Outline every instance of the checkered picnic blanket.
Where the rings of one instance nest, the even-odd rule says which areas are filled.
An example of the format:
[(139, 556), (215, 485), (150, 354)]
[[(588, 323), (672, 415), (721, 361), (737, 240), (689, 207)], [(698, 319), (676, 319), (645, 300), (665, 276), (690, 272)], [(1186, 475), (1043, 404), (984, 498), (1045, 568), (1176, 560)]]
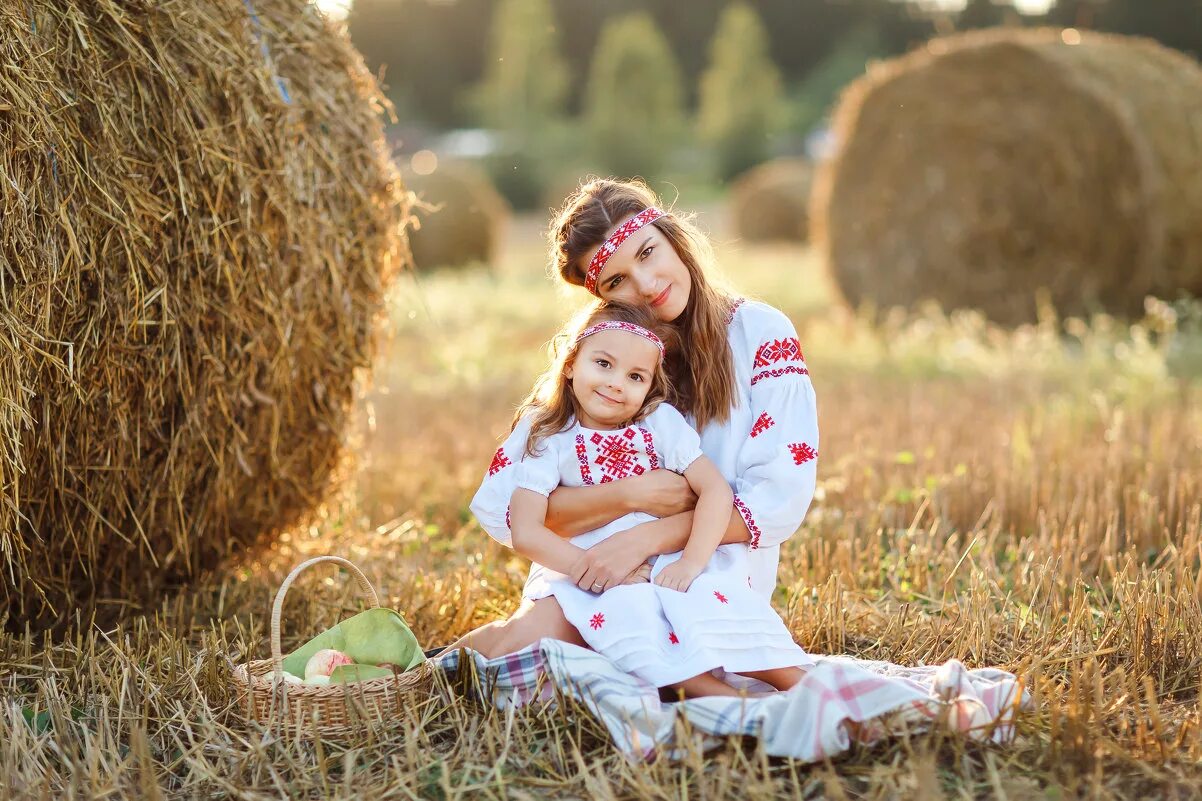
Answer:
[[(767, 754), (816, 762), (848, 750), (853, 739), (868, 745), (882, 738), (944, 725), (975, 739), (1005, 742), (1013, 738), (1015, 711), (1032, 707), (1029, 695), (1015, 675), (993, 668), (968, 669), (955, 659), (939, 666), (902, 667), (888, 663), (836, 656), (820, 657), (799, 684), (789, 691), (756, 698), (701, 698), (669, 703), (661, 702), (656, 688), (620, 670), (605, 657), (593, 651), (546, 638), (522, 651), (490, 660), (473, 651), (461, 652), (472, 658), (479, 681), (477, 689), (484, 699), (502, 708), (539, 701), (553, 701), (556, 689), (582, 703), (604, 724), (617, 746), (633, 758), (674, 757), (684, 753), (677, 740), (681, 720), (703, 735), (703, 747), (718, 745), (725, 736), (738, 735), (758, 737)], [(435, 663), (448, 672), (459, 669), (461, 651), (436, 657)], [(726, 676), (728, 683), (767, 687), (739, 676)]]

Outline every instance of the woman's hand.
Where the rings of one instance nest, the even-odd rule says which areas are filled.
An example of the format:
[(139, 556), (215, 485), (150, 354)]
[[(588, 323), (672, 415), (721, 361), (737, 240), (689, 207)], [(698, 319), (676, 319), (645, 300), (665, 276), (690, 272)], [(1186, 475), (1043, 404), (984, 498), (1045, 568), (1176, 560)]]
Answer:
[(626, 585), (645, 583), (649, 583), (652, 571), (652, 565), (646, 562), (641, 565), (624, 580), (619, 584)]
[(666, 469), (657, 469), (648, 472), (641, 476), (624, 479), (632, 491), (631, 505), (635, 510), (660, 518), (693, 510), (697, 501), (697, 496), (684, 476)]
[(629, 536), (636, 528), (617, 533), (586, 550), (578, 559), (568, 574), (581, 590), (599, 593), (622, 583), (644, 563), (650, 555), (645, 552), (638, 539)]

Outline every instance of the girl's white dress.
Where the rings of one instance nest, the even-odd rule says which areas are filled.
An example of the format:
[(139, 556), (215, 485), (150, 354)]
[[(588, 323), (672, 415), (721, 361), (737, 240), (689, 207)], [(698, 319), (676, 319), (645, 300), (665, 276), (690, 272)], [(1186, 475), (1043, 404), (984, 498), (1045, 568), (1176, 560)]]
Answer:
[[(796, 331), (787, 317), (775, 308), (754, 300), (737, 303), (728, 320), (728, 340), (733, 354), (737, 401), (727, 421), (709, 424), (700, 433), (701, 449), (717, 466), (735, 492), (734, 505), (752, 535), (744, 553), (752, 590), (769, 599), (775, 586), (780, 543), (797, 531), (815, 493), (818, 446), (817, 404)], [(508, 511), (529, 429), (528, 421), (521, 421), (496, 452), (470, 507), (483, 528), (497, 541), (511, 547)], [(588, 535), (600, 538), (652, 518), (636, 513), (623, 517)], [(523, 595), (531, 597), (548, 594), (542, 584), (545, 567), (534, 564)], [(601, 482), (604, 476), (594, 469), (593, 481)], [(718, 550), (725, 555), (728, 545)]]
[[(721, 545), (686, 592), (660, 587), (653, 582), (614, 587), (599, 595), (578, 588), (567, 576), (536, 564), (524, 589), (524, 596), (533, 599), (554, 595), (568, 618), (592, 648), (615, 662), (622, 669), (660, 687), (720, 668), (733, 673), (812, 664), (810, 659), (796, 643), (766, 597), (751, 590), (747, 544)], [(619, 430), (593, 430), (576, 423), (541, 442), (535, 455), (524, 454), (516, 468), (515, 488), (524, 488), (546, 496), (559, 486), (586, 486), (636, 476), (661, 468), (682, 474), (702, 454), (699, 437), (676, 409), (663, 403), (641, 422)], [(572, 543), (587, 549), (616, 532), (652, 519), (644, 514), (630, 514), (608, 526), (573, 538)], [(679, 552), (656, 557), (651, 578), (681, 557)]]

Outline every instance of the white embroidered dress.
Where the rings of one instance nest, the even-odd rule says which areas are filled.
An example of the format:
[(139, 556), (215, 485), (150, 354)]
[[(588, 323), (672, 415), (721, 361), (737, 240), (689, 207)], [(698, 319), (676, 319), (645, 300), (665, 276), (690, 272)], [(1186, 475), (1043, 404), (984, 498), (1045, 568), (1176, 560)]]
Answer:
[[(751, 590), (747, 544), (721, 545), (686, 593), (646, 583), (615, 587), (601, 594), (581, 590), (566, 576), (542, 566), (533, 568), (523, 595), (535, 599), (554, 594), (567, 617), (593, 649), (611, 659), (619, 668), (661, 687), (720, 668), (733, 673), (812, 664), (810, 659), (796, 643), (766, 598)], [(702, 454), (699, 437), (675, 408), (662, 404), (640, 423), (618, 430), (592, 430), (575, 423), (567, 429), (543, 440), (535, 456), (525, 455), (516, 467), (515, 486), (547, 496), (559, 486), (589, 486), (665, 468), (682, 474)], [(651, 519), (647, 514), (630, 514), (602, 528), (571, 538), (574, 544), (586, 549), (615, 533)], [(652, 577), (680, 557), (680, 552), (656, 557)]]
[[(769, 598), (775, 588), (780, 543), (797, 531), (814, 495), (819, 438), (815, 395), (794, 326), (784, 314), (763, 302), (747, 301), (735, 305), (728, 324), (728, 340), (733, 354), (737, 401), (726, 422), (709, 424), (700, 434), (701, 448), (730, 483), (735, 493), (735, 505), (750, 531), (749, 572), (753, 589)], [(521, 421), (497, 451), (470, 507), (483, 528), (497, 541), (511, 547), (508, 519), (509, 502), (516, 482), (516, 464), (522, 458), (529, 427)], [(542, 568), (534, 564), (527, 590)]]

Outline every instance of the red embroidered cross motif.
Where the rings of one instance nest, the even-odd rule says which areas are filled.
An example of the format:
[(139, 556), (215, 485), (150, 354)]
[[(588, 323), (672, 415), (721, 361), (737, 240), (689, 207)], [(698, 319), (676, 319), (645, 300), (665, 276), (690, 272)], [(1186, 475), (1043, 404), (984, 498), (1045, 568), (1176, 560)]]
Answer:
[(503, 447), (497, 449), (489, 468), (488, 473), (491, 477), (504, 468), (512, 464), (509, 458), (504, 454)]
[(602, 442), (599, 434), (594, 434), (593, 442), (599, 445), (599, 453), (594, 462), (602, 467), (605, 475), (602, 481), (619, 479), (628, 476), (637, 464), (636, 458), (637, 453), (631, 442), (636, 433), (629, 428), (620, 435), (612, 435), (606, 438)]
[(754, 438), (775, 424), (774, 420), (764, 411), (756, 421), (750, 433), (750, 437)]
[(713, 593), (719, 602), (726, 604), (728, 603), (728, 599), (721, 593), (716, 590)]
[(816, 458), (817, 452), (805, 443), (795, 443), (787, 445), (792, 454), (796, 465), (801, 465)]
[(595, 630), (600, 629), (603, 625), (605, 621), (604, 615), (601, 613), (595, 613), (590, 620), (590, 626)]
[(766, 342), (761, 345), (756, 354), (754, 362), (754, 368), (768, 367), (775, 363), (783, 361), (805, 361), (799, 342), (796, 338), (786, 338)]
[(678, 644), (679, 640), (677, 636), (674, 632), (669, 632), (669, 640), (671, 644)]

